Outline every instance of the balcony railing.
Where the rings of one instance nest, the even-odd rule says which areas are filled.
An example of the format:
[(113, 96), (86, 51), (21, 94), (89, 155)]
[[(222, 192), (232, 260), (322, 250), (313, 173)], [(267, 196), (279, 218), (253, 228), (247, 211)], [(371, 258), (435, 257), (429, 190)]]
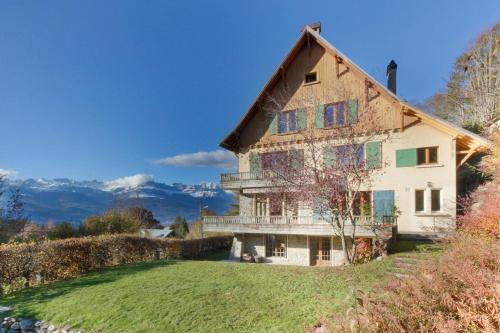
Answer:
[(221, 174), (221, 182), (243, 181), (248, 180), (261, 180), (268, 179), (272, 176), (272, 172), (270, 171), (261, 171), (257, 172), (251, 172), (231, 173)]
[[(208, 216), (204, 218), (204, 223), (212, 225), (243, 225), (247, 224), (258, 225), (319, 225), (317, 224), (327, 225), (331, 224), (331, 220), (323, 217), (313, 216)], [(393, 224), (396, 222), (393, 216), (385, 216), (381, 218), (376, 218), (369, 216), (354, 216), (354, 224), (358, 226), (365, 226)], [(352, 223), (346, 221), (346, 225), (352, 225)]]

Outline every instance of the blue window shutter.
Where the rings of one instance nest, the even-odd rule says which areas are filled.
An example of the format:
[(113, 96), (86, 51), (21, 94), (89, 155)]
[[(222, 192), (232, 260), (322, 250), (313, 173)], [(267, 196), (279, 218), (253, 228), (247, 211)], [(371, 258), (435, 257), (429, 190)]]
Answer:
[(353, 124), (357, 122), (358, 118), (358, 100), (356, 99), (352, 100), (349, 100), (348, 103), (348, 111), (347, 115), (348, 119), (348, 123)]
[(315, 127), (318, 128), (324, 128), (324, 105), (322, 104), (318, 105), (317, 106), (315, 112)]
[(367, 142), (366, 145), (366, 165), (367, 169), (377, 169), (382, 167), (381, 154), (381, 142)]
[(278, 133), (278, 113), (276, 112), (275, 111), (272, 115), (271, 121), (269, 125), (269, 133), (272, 135), (274, 135)]
[(416, 147), (411, 149), (405, 149), (397, 150), (396, 153), (396, 167), (407, 167), (416, 166), (417, 164), (417, 151)]
[(252, 152), (249, 155), (250, 172), (253, 173), (257, 173), (261, 171), (262, 169), (262, 164), (261, 157), (259, 154)]
[(307, 127), (307, 114), (305, 109), (299, 109), (297, 112), (297, 129), (298, 131), (302, 131), (306, 129)]
[(385, 190), (383, 191), (373, 191), (373, 196), (375, 216), (378, 221), (382, 221), (384, 217), (392, 217), (394, 214), (393, 210), (394, 210), (394, 190)]

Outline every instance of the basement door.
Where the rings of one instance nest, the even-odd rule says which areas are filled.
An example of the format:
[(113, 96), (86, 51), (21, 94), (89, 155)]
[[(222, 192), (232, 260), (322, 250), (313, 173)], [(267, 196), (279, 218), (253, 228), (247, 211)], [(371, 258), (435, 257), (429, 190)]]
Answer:
[(310, 237), (309, 243), (310, 245), (310, 253), (311, 255), (310, 262), (312, 266), (331, 266), (331, 241), (330, 237)]

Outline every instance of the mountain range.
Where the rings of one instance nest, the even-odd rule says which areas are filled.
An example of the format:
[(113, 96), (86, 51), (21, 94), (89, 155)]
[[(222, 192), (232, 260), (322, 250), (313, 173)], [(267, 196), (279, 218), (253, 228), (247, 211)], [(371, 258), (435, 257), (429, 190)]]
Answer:
[(33, 222), (40, 223), (68, 221), (74, 224), (79, 224), (88, 216), (102, 213), (110, 208), (122, 205), (135, 205), (144, 207), (152, 211), (155, 217), (163, 224), (168, 224), (178, 215), (183, 216), (188, 220), (196, 219), (199, 215), (200, 207), (206, 207), (221, 214), (228, 210), (234, 199), (232, 194), (221, 189), (217, 183), (202, 183), (198, 185), (189, 185), (178, 183), (170, 185), (156, 181), (149, 175), (136, 175), (107, 182), (94, 181), (77, 181), (64, 178), (51, 180), (43, 179), (7, 180), (4, 185), (4, 190), (19, 188), (21, 193), (26, 216)]

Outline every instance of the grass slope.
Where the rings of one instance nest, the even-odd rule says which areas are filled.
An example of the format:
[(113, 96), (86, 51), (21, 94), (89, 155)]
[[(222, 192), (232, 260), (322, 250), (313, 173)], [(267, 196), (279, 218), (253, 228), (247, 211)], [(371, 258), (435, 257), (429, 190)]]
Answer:
[(86, 330), (100, 330), (107, 332), (303, 332), (305, 328), (312, 327), (322, 318), (330, 317), (335, 312), (344, 311), (352, 302), (351, 289), (367, 289), (387, 276), (386, 271), (394, 263), (390, 260), (349, 267), (325, 268), (294, 267), (209, 261), (161, 261), (122, 266), (45, 286), (28, 289), (0, 300), (0, 304), (14, 307), (10, 315), (42, 318), (60, 324), (66, 324)]

